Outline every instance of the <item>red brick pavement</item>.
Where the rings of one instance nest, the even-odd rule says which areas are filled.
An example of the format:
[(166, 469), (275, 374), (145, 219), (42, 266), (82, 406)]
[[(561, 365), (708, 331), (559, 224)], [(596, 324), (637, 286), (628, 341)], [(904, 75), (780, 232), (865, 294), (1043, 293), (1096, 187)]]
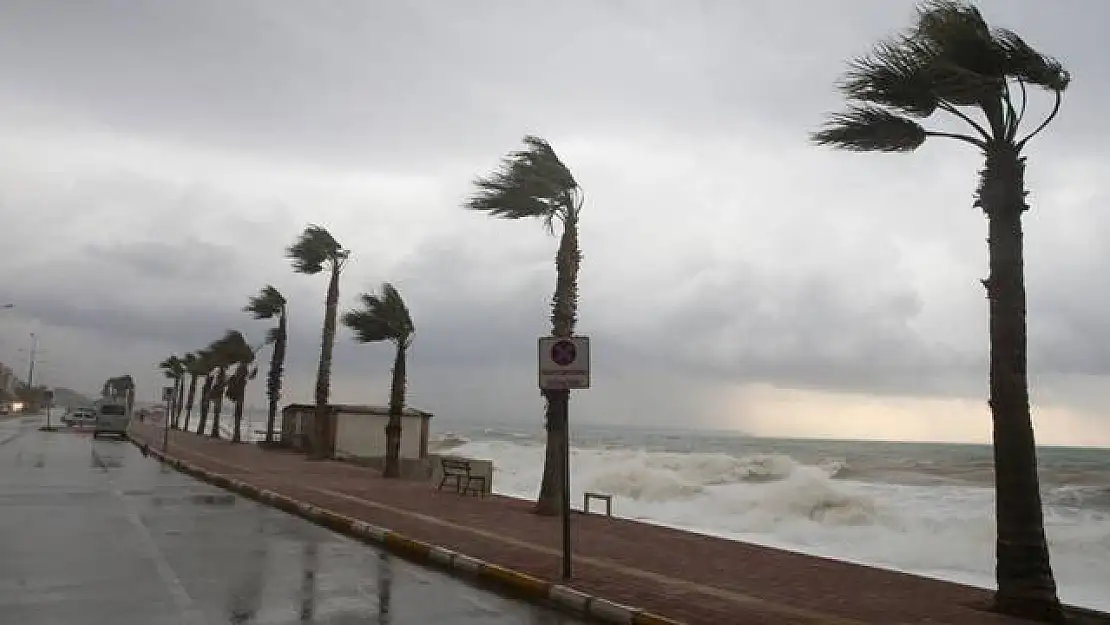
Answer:
[[(1020, 623), (982, 610), (990, 601), (990, 592), (974, 588), (599, 515), (575, 515), (572, 533), (576, 555), (573, 588), (695, 625), (773, 625), (793, 624), (884, 625), (917, 624), (983, 625)], [(427, 483), (381, 479), (376, 471), (341, 462), (305, 460), (304, 455), (218, 441), (172, 431), (169, 452), (174, 456), (213, 471), (489, 562), (558, 582), (561, 570), (559, 520), (533, 515), (527, 502), (496, 496), (483, 499), (436, 491)], [(160, 447), (162, 432), (148, 424), (133, 424), (135, 435)]]

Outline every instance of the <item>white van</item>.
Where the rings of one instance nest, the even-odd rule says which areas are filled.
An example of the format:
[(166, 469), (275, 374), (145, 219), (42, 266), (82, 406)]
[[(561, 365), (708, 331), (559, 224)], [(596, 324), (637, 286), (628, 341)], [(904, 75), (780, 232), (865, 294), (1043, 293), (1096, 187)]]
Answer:
[(97, 438), (104, 434), (111, 434), (126, 439), (130, 417), (128, 413), (126, 404), (119, 402), (104, 402), (99, 405), (96, 412), (96, 422), (92, 437)]

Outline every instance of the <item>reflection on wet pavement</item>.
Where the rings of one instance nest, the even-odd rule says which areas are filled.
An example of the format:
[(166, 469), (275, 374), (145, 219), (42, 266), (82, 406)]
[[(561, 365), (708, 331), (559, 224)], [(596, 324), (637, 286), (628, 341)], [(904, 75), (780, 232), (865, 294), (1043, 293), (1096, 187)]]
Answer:
[(203, 624), (318, 625), (514, 624), (545, 625), (580, 623), (575, 619), (491, 594), (444, 574), (419, 567), (286, 514), (237, 497), (163, 467), (126, 442), (94, 439), (76, 432), (37, 432), (38, 419), (0, 421), (0, 592), (0, 622), (27, 625), (199, 625)]

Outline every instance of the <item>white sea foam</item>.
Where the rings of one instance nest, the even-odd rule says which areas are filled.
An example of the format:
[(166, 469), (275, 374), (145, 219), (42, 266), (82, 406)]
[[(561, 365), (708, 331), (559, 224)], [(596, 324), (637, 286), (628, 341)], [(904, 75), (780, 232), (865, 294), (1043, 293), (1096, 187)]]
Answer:
[[(572, 454), (572, 494), (577, 507), (585, 490), (613, 494), (616, 515), (704, 533), (985, 587), (993, 586), (993, 493), (991, 489), (957, 484), (907, 485), (833, 479), (843, 463), (833, 460), (814, 466), (800, 464), (788, 456), (771, 454), (736, 457), (724, 454), (682, 453), (652, 453), (628, 449), (573, 449)], [(1110, 515), (1097, 510), (1050, 506), (1046, 513), (1046, 523), (1060, 595), (1065, 602), (1110, 611), (1110, 596), (1105, 585), (1110, 576)], [(535, 498), (543, 460), (542, 446), (509, 441), (473, 441), (454, 448), (453, 453), (495, 462), (494, 491), (511, 497)]]

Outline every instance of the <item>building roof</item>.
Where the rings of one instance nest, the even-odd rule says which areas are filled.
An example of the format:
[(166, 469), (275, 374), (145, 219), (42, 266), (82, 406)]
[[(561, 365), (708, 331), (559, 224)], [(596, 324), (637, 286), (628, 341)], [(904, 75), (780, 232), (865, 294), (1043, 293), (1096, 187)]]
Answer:
[[(328, 404), (332, 409), (347, 414), (359, 414), (381, 416), (386, 416), (389, 412), (388, 406), (341, 404)], [(282, 409), (282, 413), (289, 411), (312, 411), (316, 408), (315, 404), (296, 403), (286, 405)], [(434, 415), (428, 412), (406, 407), (402, 413), (403, 416), (412, 417), (421, 417), (430, 418)]]

